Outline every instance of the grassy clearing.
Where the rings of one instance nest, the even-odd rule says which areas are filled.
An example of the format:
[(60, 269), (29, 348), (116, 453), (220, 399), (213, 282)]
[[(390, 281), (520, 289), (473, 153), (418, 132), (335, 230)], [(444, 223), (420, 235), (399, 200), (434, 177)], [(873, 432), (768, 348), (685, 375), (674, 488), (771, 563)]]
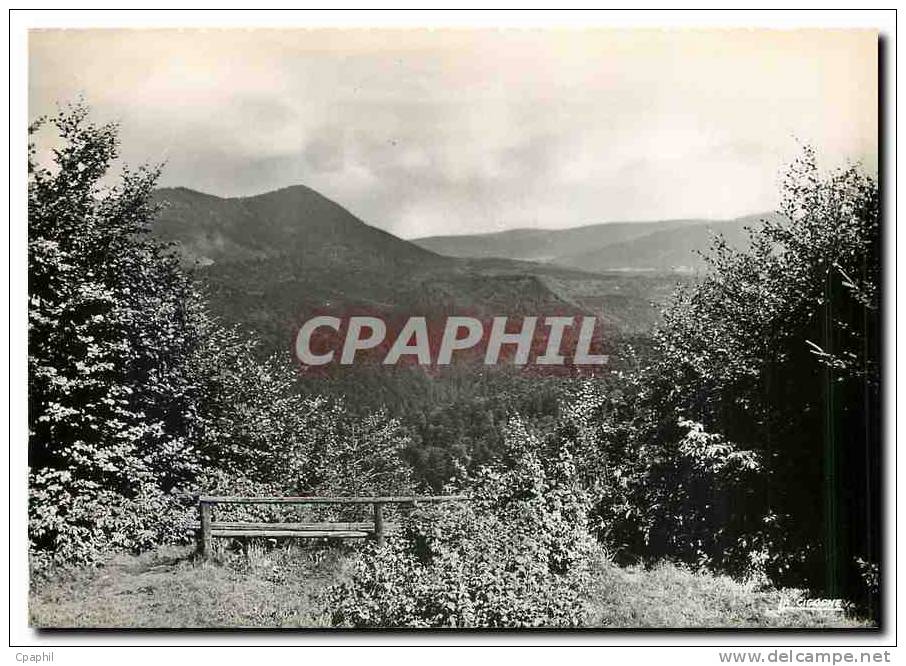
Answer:
[[(247, 553), (223, 553), (215, 563), (194, 562), (189, 547), (167, 547), (137, 556), (118, 555), (102, 567), (60, 570), (33, 580), (30, 601), (30, 624), (44, 628), (275, 628), (329, 627), (329, 613), (318, 597), (326, 585), (344, 575), (345, 552), (342, 548), (320, 549), (292, 545), (267, 551), (253, 545)], [(691, 572), (666, 563), (649, 570), (639, 567), (620, 568), (602, 561), (597, 568), (587, 626), (610, 628), (864, 628), (871, 625), (840, 613), (778, 609), (797, 596), (794, 591), (758, 590), (725, 577)]]
[(871, 623), (841, 612), (818, 611), (795, 607), (796, 602), (803, 598), (802, 592), (795, 590), (759, 589), (753, 584), (742, 584), (728, 577), (705, 573), (695, 573), (674, 564), (662, 563), (651, 569), (640, 567), (619, 567), (604, 562), (597, 572), (588, 625), (615, 628), (724, 628), (728, 629), (757, 628), (769, 629), (792, 628), (824, 629), (829, 628), (871, 628)]
[(194, 562), (191, 556), (191, 548), (166, 547), (138, 556), (119, 555), (99, 568), (56, 571), (47, 578), (32, 581), (29, 609), (31, 624), (36, 627), (73, 628), (160, 628), (265, 627), (279, 628), (324, 627), (328, 624), (316, 599), (321, 589), (338, 575), (342, 560), (339, 551), (280, 548), (266, 553), (262, 549), (252, 546), (247, 557), (239, 553), (226, 553), (215, 563)]

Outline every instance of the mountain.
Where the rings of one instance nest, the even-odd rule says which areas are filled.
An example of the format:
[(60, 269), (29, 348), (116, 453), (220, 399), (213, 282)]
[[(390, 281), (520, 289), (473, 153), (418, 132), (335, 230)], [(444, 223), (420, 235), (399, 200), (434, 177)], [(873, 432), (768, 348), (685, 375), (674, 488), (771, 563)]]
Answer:
[(761, 219), (774, 216), (770, 213), (725, 220), (684, 219), (649, 222), (613, 222), (560, 230), (540, 230), (524, 229), (486, 234), (459, 236), (437, 236), (412, 240), (414, 244), (438, 254), (461, 258), (477, 258), (496, 257), (532, 260), (576, 270), (599, 272), (632, 270), (687, 271), (702, 268), (703, 262), (696, 252), (707, 250), (714, 234), (721, 233), (733, 246), (743, 245), (747, 239), (745, 227), (757, 227)]
[(163, 207), (152, 229), (159, 237), (177, 242), (186, 261), (204, 266), (243, 261), (259, 261), (282, 257), (304, 258), (311, 264), (359, 266), (374, 269), (444, 262), (442, 258), (361, 221), (343, 207), (309, 188), (299, 185), (249, 197), (223, 198), (183, 188), (168, 188), (157, 190), (153, 198)]
[(471, 235), (423, 237), (411, 241), (418, 246), (445, 256), (465, 258), (505, 258), (536, 261), (549, 261), (557, 257), (578, 253), (606, 244), (629, 240), (657, 231), (701, 222), (701, 220), (672, 220), (652, 222), (616, 222), (591, 225), (559, 230), (537, 229), (516, 229), (492, 233)]
[(679, 270), (691, 271), (702, 269), (706, 263), (699, 253), (709, 250), (716, 235), (721, 235), (727, 243), (734, 247), (742, 247), (748, 243), (747, 228), (759, 228), (763, 219), (777, 217), (767, 214), (748, 216), (727, 221), (686, 224), (681, 227), (661, 229), (632, 239), (607, 243), (586, 251), (556, 257), (551, 261), (558, 265), (590, 271), (627, 270), (658, 270), (662, 271)]
[(569, 274), (557, 268), (507, 261), (463, 260), (440, 256), (363, 222), (337, 203), (302, 185), (250, 197), (223, 198), (183, 188), (160, 189), (153, 195), (162, 208), (151, 229), (161, 239), (175, 243), (187, 266), (191, 266), (207, 292), (214, 312), (228, 322), (244, 324), (258, 333), (272, 350), (291, 349), (292, 337), (299, 322), (317, 311), (371, 313), (385, 316), (436, 315), (469, 313), (477, 316), (519, 314), (578, 314), (585, 311), (582, 305), (569, 298), (567, 290), (552, 291), (544, 282), (543, 276)]

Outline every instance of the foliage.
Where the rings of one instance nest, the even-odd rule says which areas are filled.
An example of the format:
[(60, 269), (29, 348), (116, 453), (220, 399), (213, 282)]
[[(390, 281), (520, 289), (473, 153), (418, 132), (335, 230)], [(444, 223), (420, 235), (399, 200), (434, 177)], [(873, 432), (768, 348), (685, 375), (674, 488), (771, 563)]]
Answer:
[(158, 172), (154, 169), (126, 170), (117, 185), (104, 185), (104, 177), (117, 153), (116, 126), (90, 124), (85, 107), (72, 106), (29, 127), (30, 138), (48, 124), (56, 132), (59, 145), (44, 161), (30, 142), (28, 169), (29, 353), (29, 528), (34, 555), (73, 561), (92, 559), (103, 543), (141, 549), (166, 537), (166, 492), (197, 474), (199, 461), (189, 442), (186, 417), (190, 410), (185, 362), (194, 342), (184, 306), (190, 286), (165, 248), (145, 235), (147, 222), (155, 212), (149, 198)]
[(94, 561), (111, 550), (143, 550), (159, 543), (186, 539), (194, 508), (177, 491), (265, 494), (355, 494), (410, 491), (409, 468), (400, 454), (409, 443), (398, 422), (382, 411), (362, 416), (351, 414), (342, 401), (301, 395), (293, 368), (274, 357), (261, 359), (257, 342), (235, 328), (227, 328), (209, 314), (205, 302), (168, 248), (147, 234), (157, 209), (151, 197), (158, 173), (156, 169), (127, 170), (118, 184), (106, 185), (118, 145), (116, 125), (92, 125), (85, 107), (76, 105), (30, 127), (33, 139), (44, 125), (56, 130), (59, 147), (45, 159), (31, 143), (29, 154), (29, 539), (34, 563)]
[(580, 624), (585, 609), (582, 595), (588, 584), (587, 562), (592, 546), (586, 527), (587, 500), (576, 479), (573, 458), (566, 448), (548, 451), (538, 439), (530, 434), (518, 419), (508, 427), (505, 466), (483, 469), (471, 483), (469, 503), (420, 508), (405, 519), (399, 535), (392, 537), (384, 548), (367, 550), (354, 559), (350, 580), (331, 587), (328, 599), (336, 623), (361, 627), (477, 627), (573, 626)]
[(192, 376), (197, 378), (194, 437), (209, 471), (197, 483), (198, 489), (210, 494), (326, 494), (345, 495), (400, 492), (410, 489), (409, 469), (399, 454), (408, 443), (397, 422), (381, 411), (360, 416), (350, 414), (342, 400), (300, 394), (294, 369), (275, 356), (259, 360), (257, 340), (235, 327), (226, 328), (201, 309), (193, 317), (199, 332), (199, 344), (191, 360)]
[(765, 220), (761, 229), (752, 230), (750, 248), (736, 251), (717, 237), (708, 258), (709, 270), (696, 284), (680, 290), (665, 314), (653, 360), (630, 375), (625, 393), (592, 403), (598, 450), (609, 466), (596, 512), (608, 526), (609, 543), (625, 557), (677, 557), (693, 564), (715, 566), (742, 576), (757, 569), (776, 580), (789, 580), (834, 595), (857, 597), (864, 592), (856, 561), (878, 562), (879, 490), (880, 233), (877, 184), (854, 167), (822, 176), (810, 150), (788, 172), (780, 220)]
[[(480, 371), (470, 367), (467, 371), (456, 369), (447, 376), (435, 378), (434, 394), (420, 403), (405, 405), (394, 403), (392, 407), (411, 433), (411, 442), (405, 453), (417, 478), (433, 489), (438, 490), (455, 479), (501, 460), (505, 447), (506, 428), (510, 418), (517, 415), (537, 428), (543, 428), (553, 423), (557, 416), (559, 396), (569, 390), (572, 379), (557, 377), (525, 377), (501, 368)], [(408, 390), (406, 378), (400, 377), (397, 390), (401, 392)]]

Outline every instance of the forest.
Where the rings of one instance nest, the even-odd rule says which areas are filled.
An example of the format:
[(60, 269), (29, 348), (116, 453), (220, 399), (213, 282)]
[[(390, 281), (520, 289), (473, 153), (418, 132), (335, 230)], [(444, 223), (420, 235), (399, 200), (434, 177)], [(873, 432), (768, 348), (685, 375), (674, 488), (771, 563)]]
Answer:
[[(210, 303), (214, 297), (172, 244), (151, 233), (160, 206), (154, 194), (161, 168), (144, 166), (115, 173), (120, 128), (92, 122), (88, 107), (76, 104), (32, 123), (28, 165), (28, 399), (29, 551), (35, 607), (41, 607), (41, 589), (74, 572), (98, 571), (119, 556), (144, 557), (192, 543), (193, 493), (340, 496), (446, 492), (467, 494), (469, 503), (420, 507), (400, 516), (401, 532), (379, 549), (373, 543), (294, 546), (314, 565), (337, 564), (313, 598), (319, 614), (285, 615), (307, 627), (600, 627), (632, 625), (634, 617), (600, 609), (638, 571), (665, 587), (673, 575), (744, 585), (750, 600), (791, 590), (808, 598), (844, 599), (849, 617), (860, 626), (880, 626), (881, 578), (881, 233), (878, 183), (858, 166), (824, 172), (808, 147), (786, 171), (778, 213), (751, 230), (744, 248), (716, 236), (695, 279), (683, 278), (648, 332), (612, 339), (613, 364), (597, 373), (540, 376), (503, 369), (479, 374), (470, 366), (449, 369), (442, 381), (407, 367), (376, 375), (366, 367), (334, 379), (303, 377), (287, 355), (273, 352), (249, 327), (226, 320)], [(282, 580), (294, 581), (287, 548), (262, 543), (250, 557), (268, 558)], [(51, 134), (55, 148), (44, 155), (36, 138)], [(240, 623), (284, 626), (271, 616)], [(225, 548), (219, 567), (237, 555)], [(794, 627), (813, 621), (793, 614)]]

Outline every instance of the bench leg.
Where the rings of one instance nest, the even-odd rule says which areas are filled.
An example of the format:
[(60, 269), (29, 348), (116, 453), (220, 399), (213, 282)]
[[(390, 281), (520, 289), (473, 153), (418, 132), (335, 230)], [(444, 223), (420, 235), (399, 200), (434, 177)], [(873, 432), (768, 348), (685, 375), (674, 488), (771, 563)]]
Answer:
[(385, 541), (384, 532), (383, 509), (383, 505), (380, 503), (374, 503), (374, 537), (377, 547), (380, 548), (384, 546)]
[(200, 526), (197, 538), (197, 552), (200, 557), (205, 560), (210, 559), (212, 552), (211, 504), (205, 502), (199, 502)]

